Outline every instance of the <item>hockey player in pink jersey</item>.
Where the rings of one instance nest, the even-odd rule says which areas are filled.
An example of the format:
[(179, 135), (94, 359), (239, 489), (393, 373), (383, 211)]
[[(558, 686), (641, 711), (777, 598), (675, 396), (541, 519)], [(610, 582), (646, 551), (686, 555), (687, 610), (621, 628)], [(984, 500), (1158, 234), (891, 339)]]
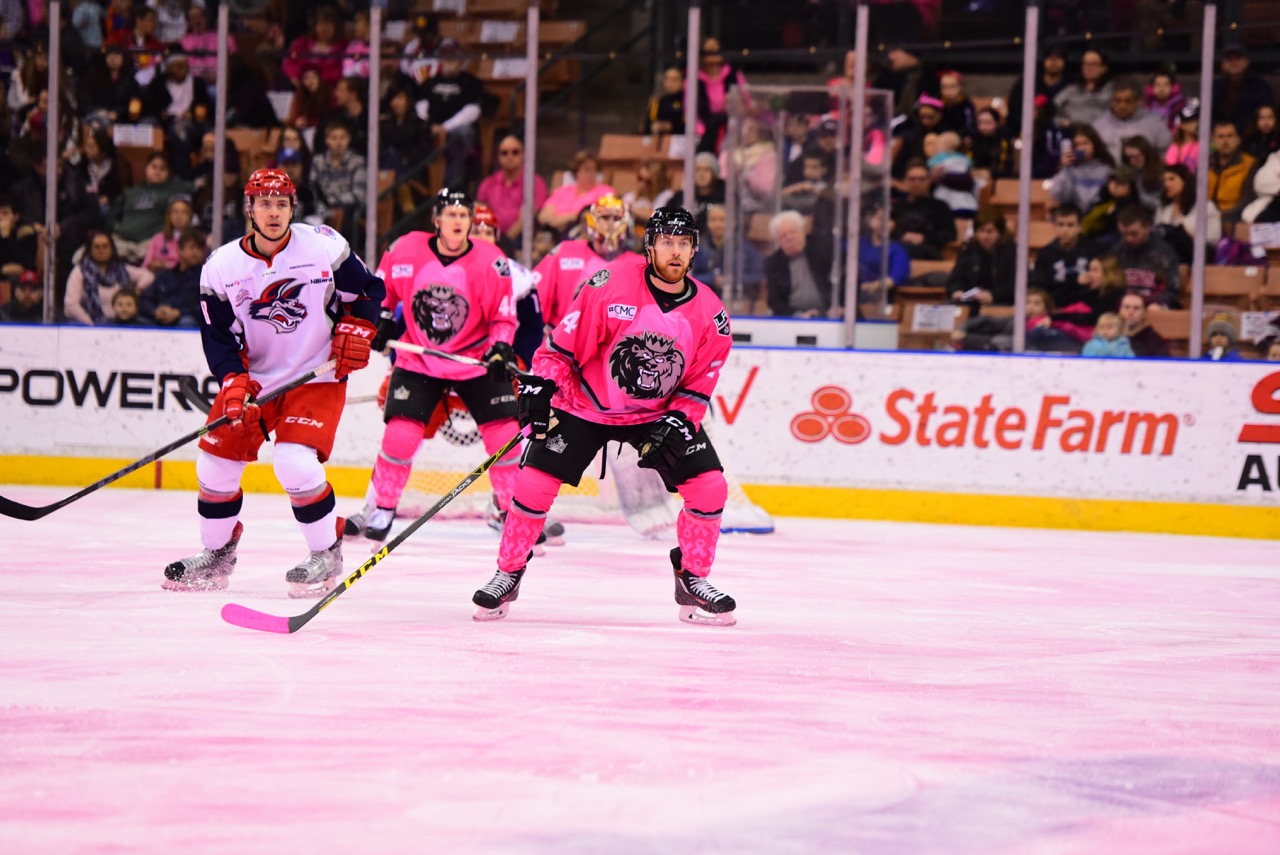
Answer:
[(626, 204), (616, 195), (604, 195), (588, 209), (584, 222), (587, 239), (566, 240), (560, 243), (535, 266), (535, 280), (541, 309), (548, 331), (556, 327), (568, 311), (571, 303), (586, 282), (602, 269), (618, 261), (627, 260), (642, 261), (641, 256), (627, 249), (634, 223)]
[(577, 485), (583, 472), (607, 441), (626, 442), (640, 450), (640, 466), (657, 470), (670, 490), (679, 492), (684, 504), (677, 521), (677, 547), (670, 552), (682, 620), (725, 626), (734, 624), (735, 601), (705, 581), (712, 567), (727, 490), (722, 466), (701, 424), (731, 345), (729, 319), (723, 304), (708, 287), (686, 276), (697, 246), (698, 232), (692, 215), (680, 208), (661, 208), (653, 214), (645, 233), (646, 260), (618, 262), (590, 278), (534, 360), (531, 374), (518, 377), (519, 420), (533, 439), (526, 451), (504, 527), (495, 576), (473, 595), (476, 620), (501, 619), (516, 598), (531, 550), (563, 482)]
[[(395, 309), (403, 304), (406, 329), (402, 340), (431, 349), (485, 361), (487, 368), (399, 350), (384, 409), (385, 430), (372, 475), (374, 502), (348, 521), (347, 532), (385, 541), (423, 436), (424, 426), (448, 391), (456, 391), (474, 418), (488, 453), (495, 453), (517, 429), (515, 396), (507, 367), (517, 365), (511, 343), (516, 329), (516, 311), (507, 259), (494, 245), (469, 239), (475, 203), (464, 193), (445, 189), (436, 198), (433, 214), (436, 233), (413, 232), (399, 239), (385, 252), (377, 271), (388, 287), (373, 348), (380, 351), (396, 332)], [(507, 510), (517, 469), (519, 450), (514, 450), (491, 468), (489, 475), (500, 510)]]

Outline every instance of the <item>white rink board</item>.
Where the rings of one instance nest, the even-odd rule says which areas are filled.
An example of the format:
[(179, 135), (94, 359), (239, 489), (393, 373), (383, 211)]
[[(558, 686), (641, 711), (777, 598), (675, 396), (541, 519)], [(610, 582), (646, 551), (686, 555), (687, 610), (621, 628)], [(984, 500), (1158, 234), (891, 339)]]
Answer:
[[(1268, 364), (1001, 357), (739, 348), (733, 352), (716, 391), (716, 442), (729, 468), (745, 483), (1086, 498), (1273, 505), (1277, 503), (1280, 445), (1239, 441), (1246, 423), (1280, 429), (1280, 371)], [(212, 388), (196, 331), (6, 327), (0, 337), (0, 454), (139, 457), (200, 426), (202, 418), (176, 400), (174, 375), (197, 375)], [(345, 412), (331, 461), (334, 465), (370, 467), (381, 435), (381, 415), (374, 404), (356, 404)], [(478, 463), (479, 445), (462, 448), (437, 440), (423, 447), (434, 468), (464, 471)], [(378, 356), (374, 365), (351, 378), (350, 397), (373, 395), (386, 370)], [(1261, 461), (1273, 492), (1256, 483), (1241, 488), (1242, 472)], [(805, 420), (819, 431), (835, 426), (843, 436), (799, 438)], [(173, 459), (194, 459), (195, 443), (173, 453)], [(815, 417), (815, 394), (827, 388)], [(936, 412), (922, 413), (931, 396)]]

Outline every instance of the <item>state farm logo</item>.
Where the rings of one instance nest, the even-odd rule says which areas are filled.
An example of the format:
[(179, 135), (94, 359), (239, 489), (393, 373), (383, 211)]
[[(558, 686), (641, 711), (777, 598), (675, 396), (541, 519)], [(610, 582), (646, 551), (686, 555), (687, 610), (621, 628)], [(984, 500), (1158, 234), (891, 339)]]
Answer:
[(871, 435), (871, 428), (867, 419), (850, 411), (853, 404), (853, 397), (841, 387), (826, 386), (818, 389), (811, 398), (813, 410), (796, 415), (791, 422), (790, 428), (793, 436), (804, 442), (816, 443), (830, 436), (843, 444), (860, 444)]
[[(1246, 455), (1237, 483), (1237, 492), (1244, 492), (1255, 486), (1266, 494), (1280, 487), (1280, 456), (1275, 457), (1275, 470), (1268, 469), (1268, 457), (1255, 453)], [(1251, 403), (1258, 414), (1266, 416), (1280, 416), (1280, 372), (1274, 372), (1259, 380), (1251, 393)], [(1242, 425), (1237, 442), (1263, 445), (1280, 445), (1280, 424), (1270, 424), (1250, 422)]]

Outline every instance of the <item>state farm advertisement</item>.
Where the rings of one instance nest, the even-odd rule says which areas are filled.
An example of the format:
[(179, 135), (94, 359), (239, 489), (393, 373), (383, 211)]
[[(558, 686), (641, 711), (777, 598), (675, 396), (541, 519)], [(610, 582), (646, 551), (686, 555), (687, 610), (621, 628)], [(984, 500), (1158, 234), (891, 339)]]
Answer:
[(1280, 431), (1280, 366), (1261, 363), (1222, 363), (840, 352), (735, 349), (717, 389), (716, 441), (743, 482), (1065, 497), (1265, 504), (1277, 501)]

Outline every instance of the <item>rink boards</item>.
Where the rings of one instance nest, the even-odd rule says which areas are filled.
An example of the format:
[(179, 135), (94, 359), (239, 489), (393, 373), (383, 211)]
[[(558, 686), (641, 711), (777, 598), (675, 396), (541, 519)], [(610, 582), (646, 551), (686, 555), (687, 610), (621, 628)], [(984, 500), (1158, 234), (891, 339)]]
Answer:
[[(725, 366), (715, 395), (717, 448), (753, 498), (774, 514), (1178, 532), (1280, 538), (1280, 365), (1255, 364), (736, 348)], [(198, 427), (204, 419), (176, 395), (179, 377), (196, 376), (213, 392), (197, 332), (117, 329), (6, 327), (0, 337), (0, 482), (83, 486)], [(346, 495), (361, 496), (381, 434), (380, 412), (373, 403), (348, 406), (329, 467), (334, 488)], [(194, 443), (119, 483), (190, 490), (194, 487)], [(418, 463), (460, 476), (484, 458), (481, 446), (436, 440), (425, 446)], [(379, 361), (351, 379), (349, 398), (372, 396), (386, 369)], [(266, 464), (249, 468), (246, 490), (279, 490)]]

